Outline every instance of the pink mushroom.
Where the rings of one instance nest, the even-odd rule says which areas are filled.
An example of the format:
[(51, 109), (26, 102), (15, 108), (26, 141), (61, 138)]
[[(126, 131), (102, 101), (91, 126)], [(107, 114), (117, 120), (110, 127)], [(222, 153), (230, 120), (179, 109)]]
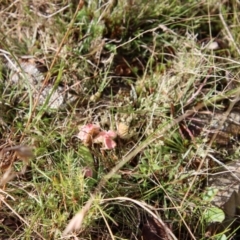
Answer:
[(86, 125), (85, 125), (79, 128), (80, 132), (77, 135), (78, 138), (82, 141), (84, 145), (88, 146), (92, 144), (94, 136), (95, 137), (98, 133), (99, 135), (100, 129), (100, 127), (94, 124), (88, 124)]
[(118, 136), (117, 135), (114, 131), (108, 130), (110, 131), (103, 131), (99, 132), (97, 136), (95, 138), (94, 136), (93, 142), (96, 143), (101, 143), (103, 147), (102, 148), (102, 149), (107, 150), (108, 150), (112, 149), (116, 147), (116, 142), (112, 139), (114, 139)]

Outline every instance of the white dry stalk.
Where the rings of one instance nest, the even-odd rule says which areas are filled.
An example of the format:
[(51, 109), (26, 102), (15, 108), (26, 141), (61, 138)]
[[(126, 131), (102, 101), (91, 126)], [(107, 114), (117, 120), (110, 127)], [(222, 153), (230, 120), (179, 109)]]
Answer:
[(221, 166), (229, 173), (236, 179), (240, 182), (240, 178), (235, 174), (234, 173), (231, 169), (231, 168), (226, 165), (217, 159), (211, 154), (208, 154), (209, 157), (214, 161)]
[(221, 4), (219, 7), (219, 16), (224, 27), (228, 35), (229, 39), (234, 46), (237, 51), (240, 57), (240, 50), (237, 45), (236, 42), (233, 37), (229, 29), (229, 28), (226, 23), (223, 17), (221, 9)]
[[(122, 47), (135, 40), (136, 39), (137, 39), (143, 35), (150, 32), (154, 32), (158, 30), (159, 29), (163, 29), (167, 30), (167, 29), (163, 24), (159, 24), (157, 27), (150, 29), (147, 30), (141, 33), (129, 40), (117, 46), (116, 49)], [(172, 31), (170, 32), (175, 35), (176, 35), (176, 33)]]
[(68, 5), (62, 8), (51, 14), (47, 15), (42, 14), (39, 12), (37, 12), (37, 16), (38, 14), (39, 16), (44, 18), (47, 19), (52, 17), (63, 11), (71, 6), (69, 3)]

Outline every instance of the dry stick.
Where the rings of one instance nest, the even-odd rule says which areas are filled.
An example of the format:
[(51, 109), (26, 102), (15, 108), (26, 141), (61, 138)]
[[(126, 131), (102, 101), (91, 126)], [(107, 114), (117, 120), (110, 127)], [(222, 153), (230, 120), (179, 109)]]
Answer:
[(47, 15), (42, 14), (39, 12), (36, 13), (41, 17), (45, 18), (46, 19), (50, 18), (63, 11), (69, 7), (70, 7), (70, 4), (68, 4), (68, 5), (62, 8), (51, 14)]
[(125, 156), (123, 158), (119, 163), (112, 168), (110, 172), (103, 177), (97, 186), (94, 192), (91, 196), (90, 198), (84, 206), (70, 221), (63, 233), (63, 235), (66, 235), (71, 232), (75, 230), (79, 230), (81, 227), (84, 217), (90, 208), (94, 201), (96, 197), (101, 191), (102, 187), (103, 188), (110, 178), (112, 178), (114, 174), (120, 170), (124, 165), (132, 159), (140, 152), (143, 150), (152, 143), (158, 139), (163, 138), (164, 134), (174, 126), (178, 124), (189, 116), (197, 112), (206, 105), (205, 104), (204, 102), (199, 104), (191, 110), (188, 110), (186, 113), (175, 119), (164, 128), (163, 130), (158, 133), (154, 133), (139, 146), (137, 147), (131, 152)]
[(117, 46), (116, 49), (117, 49), (124, 46), (138, 38), (145, 34), (150, 32), (154, 32), (159, 29), (161, 28), (162, 30), (163, 26), (164, 25), (160, 24), (156, 27), (151, 29), (149, 29), (141, 33), (129, 40)]
[(66, 40), (69, 35), (70, 31), (71, 30), (77, 16), (78, 12), (82, 9), (84, 5), (84, 1), (82, 0), (80, 0), (78, 4), (77, 8), (72, 19), (66, 32), (55, 54), (52, 62), (51, 63), (49, 70), (43, 82), (42, 87), (39, 92), (34, 103), (33, 108), (28, 119), (28, 121), (26, 125), (26, 127), (30, 124), (33, 114), (39, 101), (40, 96), (44, 88), (48, 82), (51, 76), (51, 70), (56, 62), (58, 56)]
[(236, 42), (233, 37), (223, 17), (221, 10), (221, 6), (220, 4), (219, 11), (219, 16), (224, 27), (228, 35), (229, 39), (234, 46), (240, 56), (240, 51), (238, 47), (237, 46)]

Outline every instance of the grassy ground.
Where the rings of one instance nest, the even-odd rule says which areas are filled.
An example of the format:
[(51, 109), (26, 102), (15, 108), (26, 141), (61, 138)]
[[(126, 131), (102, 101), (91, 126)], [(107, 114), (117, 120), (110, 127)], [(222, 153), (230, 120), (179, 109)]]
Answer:
[[(0, 239), (227, 239), (231, 239), (236, 229), (225, 228), (218, 231), (210, 226), (205, 212), (213, 207), (205, 197), (205, 188), (208, 177), (217, 164), (209, 159), (210, 153), (224, 162), (238, 158), (238, 143), (230, 144), (230, 140), (210, 132), (199, 134), (198, 127), (188, 125), (192, 118), (199, 118), (200, 128), (210, 128), (199, 116), (198, 111), (219, 112), (225, 110), (231, 111), (238, 99), (239, 57), (239, 1), (217, 1), (213, 0), (191, 1), (100, 0), (84, 1), (30, 1), (26, 0), (16, 1), (3, 0), (0, 4), (0, 51), (1, 56), (0, 87), (0, 140), (2, 179), (0, 221)], [(117, 131), (116, 146), (113, 150), (104, 150), (100, 144), (90, 144), (86, 147), (76, 136), (84, 124), (97, 124), (103, 129)], [(47, 67), (48, 71), (43, 73), (38, 94), (35, 94), (21, 64), (21, 56), (31, 55), (30, 59)], [(13, 82), (8, 65), (11, 60), (20, 68), (20, 81)], [(68, 225), (69, 221), (83, 208), (77, 216), (83, 217), (81, 227)], [(18, 148), (11, 148), (19, 145), (34, 148), (34, 157)], [(46, 86), (53, 86), (42, 101), (38, 101)], [(51, 95), (63, 101), (57, 106), (49, 104), (52, 100)], [(26, 167), (23, 175), (19, 173)]]

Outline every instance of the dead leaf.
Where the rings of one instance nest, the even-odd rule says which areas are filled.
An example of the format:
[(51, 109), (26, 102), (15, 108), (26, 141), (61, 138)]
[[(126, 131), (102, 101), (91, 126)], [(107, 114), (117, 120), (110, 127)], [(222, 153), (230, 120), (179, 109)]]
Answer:
[(0, 186), (3, 186), (13, 179), (16, 175), (17, 174), (13, 171), (12, 167), (9, 167), (4, 173), (0, 181)]
[[(34, 157), (33, 151), (31, 147), (22, 145), (16, 145), (18, 146), (8, 147), (3, 149), (0, 153), (2, 161), (4, 162), (4, 158), (8, 152), (12, 152), (16, 154), (16, 156), (12, 155), (11, 159), (4, 165), (3, 166), (1, 170), (4, 172), (1, 179), (0, 180), (0, 186), (3, 186), (13, 179), (17, 176), (20, 175), (24, 175), (27, 169), (28, 164), (30, 160), (30, 159)], [(16, 157), (23, 161), (24, 164), (23, 165), (22, 169), (18, 172), (14, 172), (12, 165), (14, 162), (16, 158)]]
[(163, 225), (162, 225), (157, 221), (153, 218), (151, 217), (147, 217), (147, 222), (143, 225), (142, 232), (142, 239), (145, 240), (168, 240), (171, 238), (169, 238), (166, 230)]

